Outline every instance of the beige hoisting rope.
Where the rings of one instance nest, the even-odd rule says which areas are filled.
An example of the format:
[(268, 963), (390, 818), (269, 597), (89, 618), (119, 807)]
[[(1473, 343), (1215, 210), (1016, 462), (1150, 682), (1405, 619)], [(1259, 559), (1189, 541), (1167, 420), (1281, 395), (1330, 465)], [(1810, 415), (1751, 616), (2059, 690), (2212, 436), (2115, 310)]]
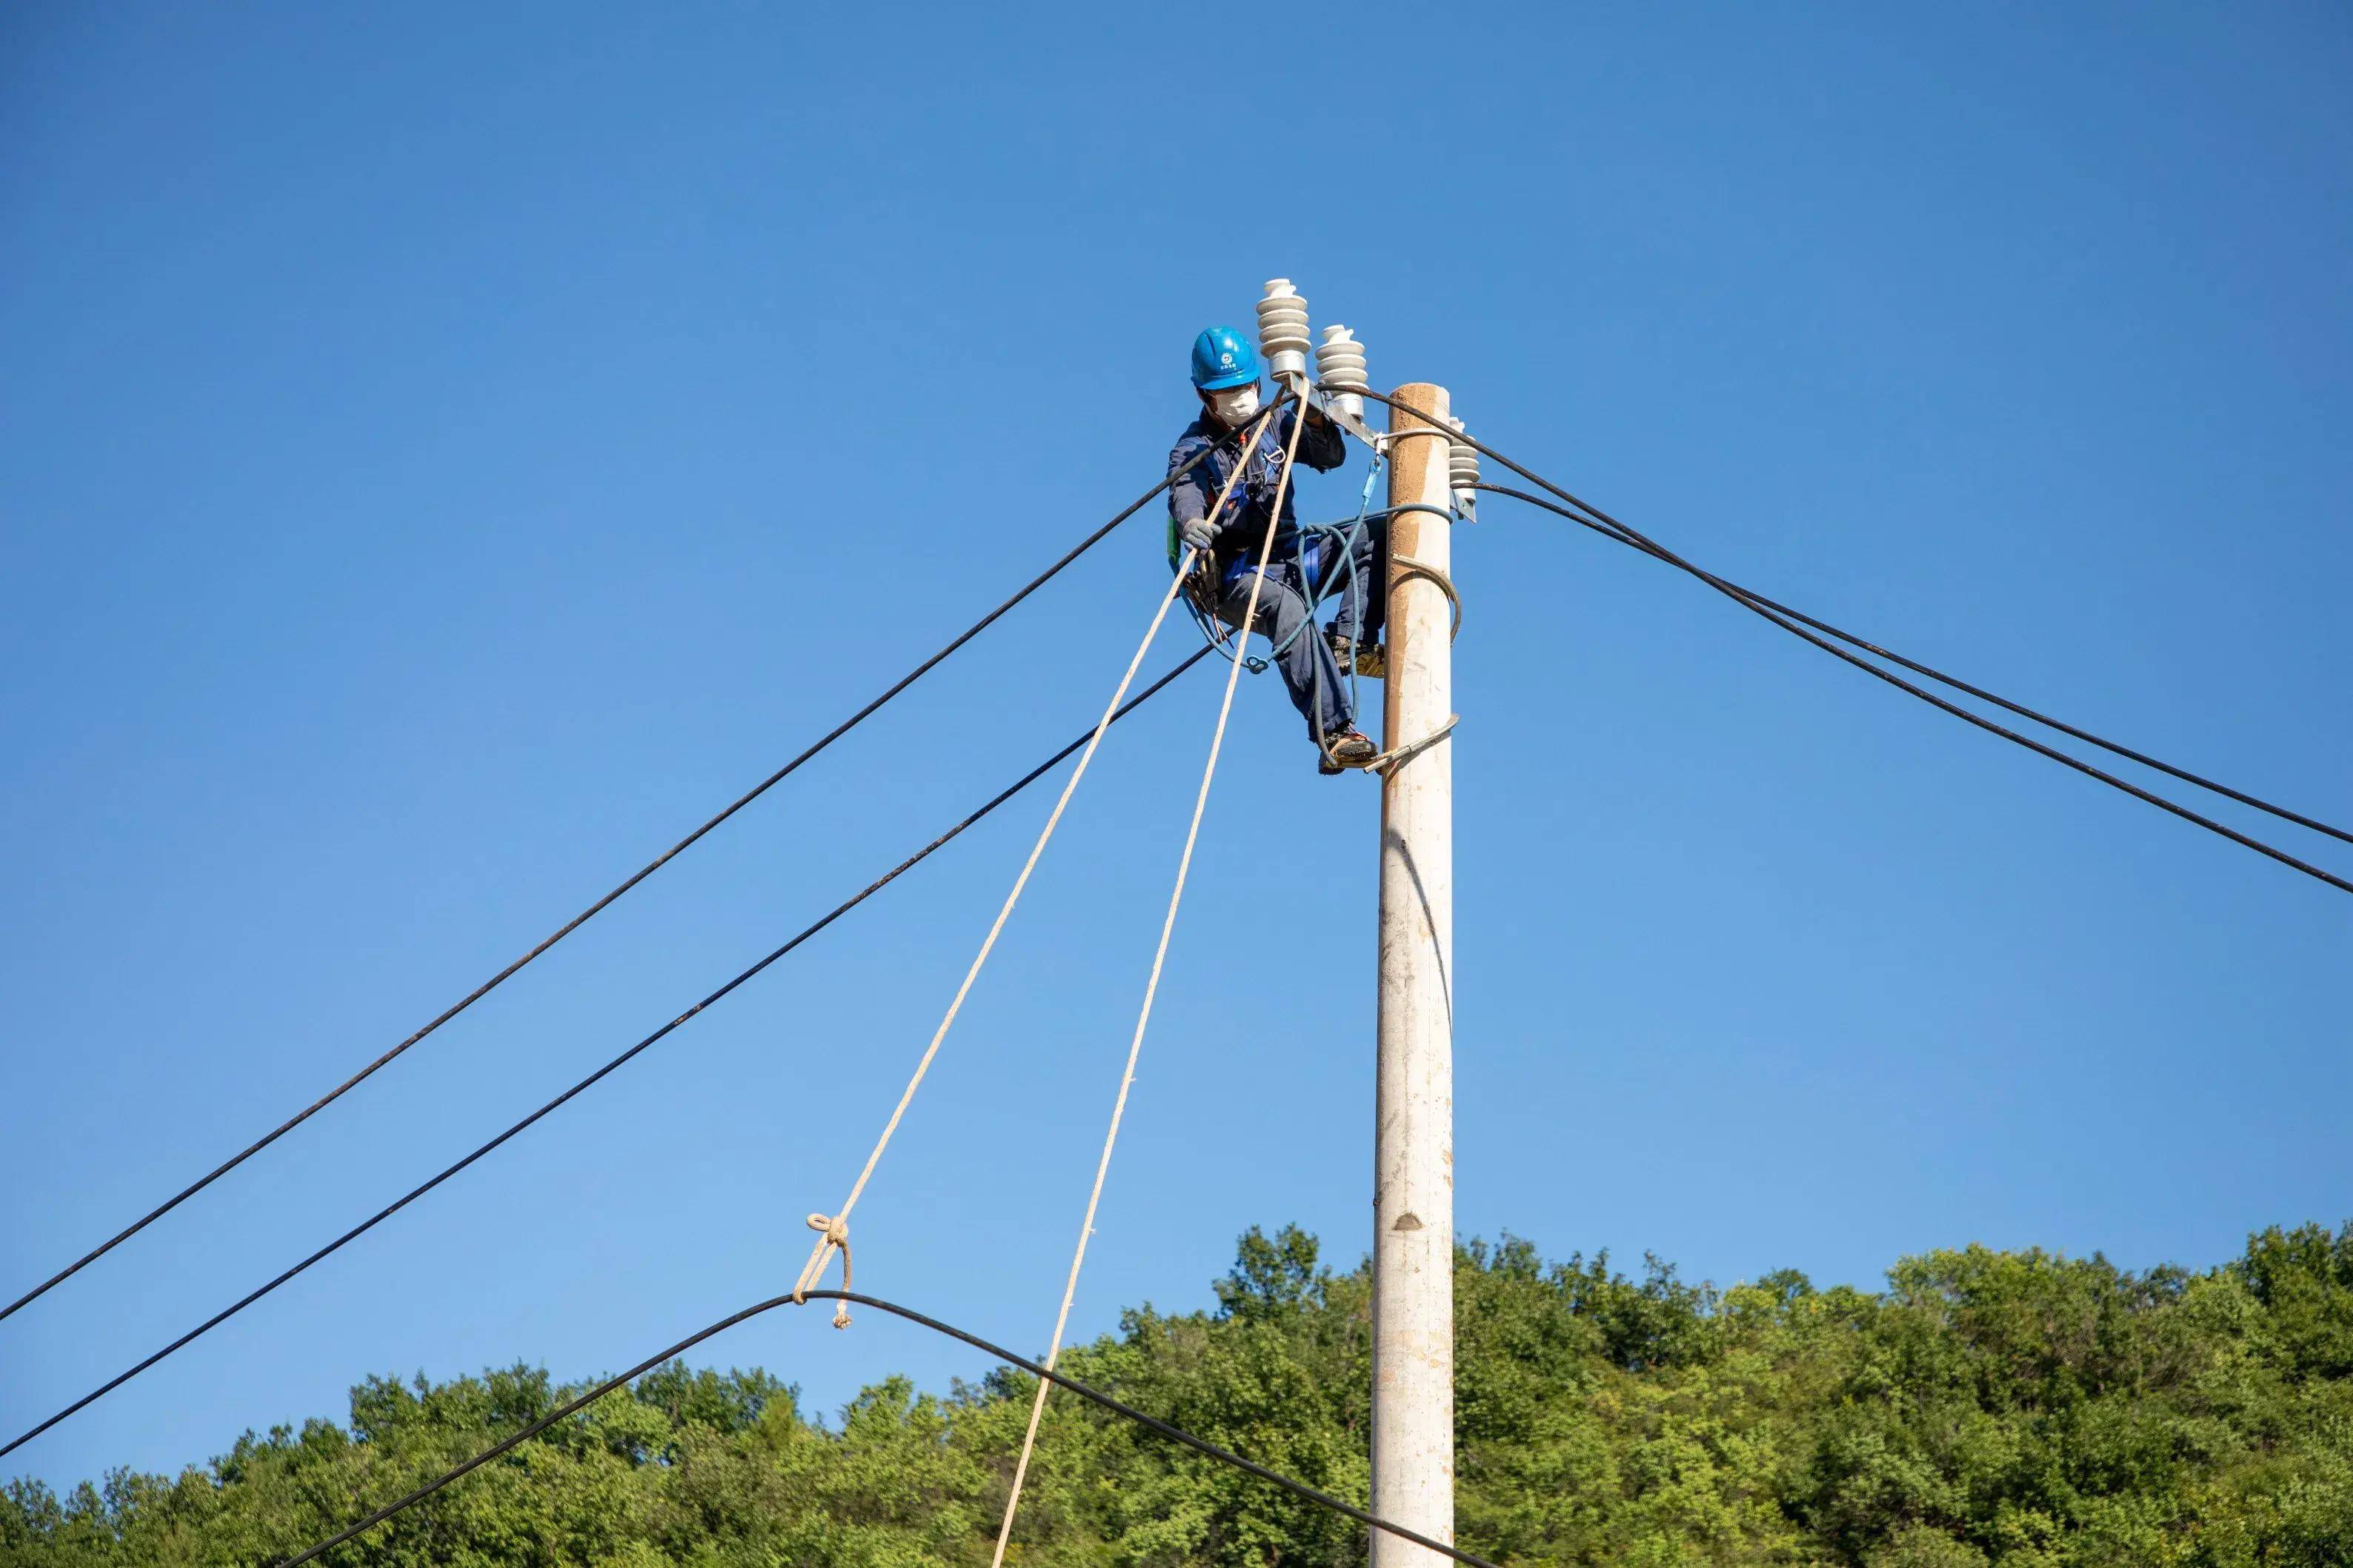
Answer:
[[(1190, 552), (1173, 577), (1145, 633), (979, 949), (843, 1204), (834, 1215), (808, 1214), (807, 1225), (820, 1234), (794, 1287), (793, 1297), (799, 1303), (820, 1281), (832, 1252), (840, 1251), (844, 1263), (843, 1289), (849, 1289), (849, 1218), (948, 1033), (1082, 779), (1192, 565)], [(1215, 523), (1248, 464), (1239, 458), (1208, 517)], [(1265, 424), (1282, 405), (1279, 401), (1254, 423), (1241, 450), (1253, 453)], [(837, 1302), (833, 1326), (845, 1329), (850, 1321), (846, 1303)], [(1254, 611), (1258, 588), (1253, 584), (1251, 601)]]
[[(1157, 989), (1219, 758), (1242, 663), (1239, 656), (1230, 662), (1228, 681), (1173, 888), (1077, 1242), (1052, 1335), (1041, 1364), (1050, 1371), (1055, 1366)], [(1279, 475), (1266, 533), (1252, 574), (1247, 609), (1237, 635), (1237, 653), (1247, 643), (1265, 576), (1306, 411), (1303, 404)], [(1001, 1568), (1051, 1383), (1039, 1381), (993, 1556), (991, 1568)]]

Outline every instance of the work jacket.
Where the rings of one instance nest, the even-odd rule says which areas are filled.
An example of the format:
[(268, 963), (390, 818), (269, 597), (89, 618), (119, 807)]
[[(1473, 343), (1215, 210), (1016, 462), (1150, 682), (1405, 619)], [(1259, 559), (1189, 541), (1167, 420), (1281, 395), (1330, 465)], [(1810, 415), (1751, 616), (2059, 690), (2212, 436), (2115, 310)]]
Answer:
[[(1264, 427), (1219, 521), (1214, 556), (1219, 581), (1229, 580), (1255, 559), (1264, 541), (1287, 447), (1301, 412), (1293, 403)], [(1205, 410), (1182, 434), (1169, 456), (1172, 473), (1207, 448), (1214, 448), (1206, 459), (1173, 481), (1169, 490), (1168, 558), (1173, 570), (1182, 558), (1181, 528), (1210, 512), (1237, 461), (1236, 443)], [(1316, 471), (1328, 471), (1345, 462), (1346, 447), (1340, 428), (1327, 420), (1311, 420), (1299, 437), (1297, 459)], [(1272, 558), (1281, 560), (1296, 550), (1295, 483), (1284, 488)]]

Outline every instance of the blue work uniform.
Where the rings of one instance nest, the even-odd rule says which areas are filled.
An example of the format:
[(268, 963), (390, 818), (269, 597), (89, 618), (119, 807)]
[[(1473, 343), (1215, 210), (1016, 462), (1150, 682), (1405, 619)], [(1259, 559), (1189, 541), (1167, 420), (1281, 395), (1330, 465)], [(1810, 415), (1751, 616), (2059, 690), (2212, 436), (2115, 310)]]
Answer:
[[(1249, 606), (1252, 571), (1271, 519), (1275, 535), (1251, 627), (1282, 649), (1276, 660), (1290, 696), (1317, 742), (1356, 727), (1349, 688), (1324, 637), (1312, 623), (1316, 591), (1346, 583), (1332, 628), (1353, 641), (1375, 641), (1380, 632), (1387, 531), (1371, 522), (1361, 528), (1345, 557), (1327, 541), (1312, 541), (1303, 559), (1295, 521), (1295, 486), (1279, 486), (1283, 462), (1300, 411), (1294, 404), (1270, 422), (1248, 455), (1238, 454), (1226, 428), (1205, 412), (1184, 431), (1169, 456), (1171, 473), (1208, 448), (1210, 456), (1170, 484), (1168, 555), (1172, 570), (1182, 561), (1181, 531), (1186, 524), (1208, 516), (1239, 460), (1245, 466), (1220, 520), (1212, 556), (1218, 602), (1209, 607), (1227, 625), (1240, 629)], [(1329, 471), (1345, 460), (1345, 438), (1337, 426), (1319, 417), (1299, 432), (1297, 458), (1317, 471)], [(1277, 488), (1283, 489), (1279, 517), (1272, 512)]]

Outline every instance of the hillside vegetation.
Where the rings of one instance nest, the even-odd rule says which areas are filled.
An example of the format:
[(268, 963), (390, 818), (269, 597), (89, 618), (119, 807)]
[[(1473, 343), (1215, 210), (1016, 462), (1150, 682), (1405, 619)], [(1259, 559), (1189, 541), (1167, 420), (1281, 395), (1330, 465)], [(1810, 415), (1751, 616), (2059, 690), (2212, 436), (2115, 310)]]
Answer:
[[(1598, 1258), (1546, 1264), (1526, 1242), (1469, 1246), (1458, 1258), (1459, 1538), (1473, 1551), (1511, 1564), (1839, 1564), (1882, 1568), (2343, 1567), (2353, 1563), (2353, 1226), (2260, 1233), (2235, 1262), (2201, 1273), (1970, 1247), (1902, 1260), (1883, 1292), (1816, 1289), (1792, 1272), (1716, 1292), (1654, 1261), (1634, 1280)], [(986, 1567), (1027, 1412), (1030, 1381), (1006, 1372), (940, 1396), (893, 1378), (823, 1420), (766, 1373), (696, 1371), (679, 1364), (645, 1377), (330, 1558), (352, 1565), (805, 1565), (808, 1568)], [(348, 1417), (255, 1435), (174, 1478), (119, 1471), (65, 1498), (20, 1481), (0, 1501), (0, 1562), (25, 1568), (268, 1563), (290, 1554), (552, 1407), (564, 1393), (543, 1372), (522, 1366), (443, 1384), (372, 1377), (353, 1390)], [(1121, 1331), (1068, 1356), (1070, 1372), (1200, 1435), (1359, 1503), (1366, 1493), (1367, 1271), (1325, 1269), (1310, 1236), (1248, 1234), (1210, 1311), (1126, 1313)], [(1050, 1406), (1016, 1540), (1022, 1568), (1190, 1564), (1296, 1568), (1363, 1562), (1355, 1527), (1062, 1395)]]

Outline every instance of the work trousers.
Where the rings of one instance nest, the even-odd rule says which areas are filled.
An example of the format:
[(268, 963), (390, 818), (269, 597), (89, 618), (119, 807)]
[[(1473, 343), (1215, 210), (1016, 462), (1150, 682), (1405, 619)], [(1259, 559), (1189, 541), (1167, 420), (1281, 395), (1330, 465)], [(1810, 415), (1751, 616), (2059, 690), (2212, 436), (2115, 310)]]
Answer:
[[(1318, 741), (1353, 730), (1356, 721), (1348, 682), (1312, 616), (1309, 585), (1318, 578), (1338, 604), (1332, 628), (1355, 642), (1377, 641), (1384, 618), (1387, 554), (1385, 531), (1368, 523), (1358, 530), (1352, 548), (1344, 552), (1334, 540), (1319, 539), (1304, 552), (1288, 551), (1268, 563), (1251, 628), (1281, 649), (1274, 658), (1293, 703), (1305, 720), (1311, 738)], [(1240, 628), (1249, 605), (1253, 569), (1246, 566), (1226, 584), (1217, 616), (1229, 626)], [(1350, 556), (1355, 565), (1353, 584), (1349, 575)]]

